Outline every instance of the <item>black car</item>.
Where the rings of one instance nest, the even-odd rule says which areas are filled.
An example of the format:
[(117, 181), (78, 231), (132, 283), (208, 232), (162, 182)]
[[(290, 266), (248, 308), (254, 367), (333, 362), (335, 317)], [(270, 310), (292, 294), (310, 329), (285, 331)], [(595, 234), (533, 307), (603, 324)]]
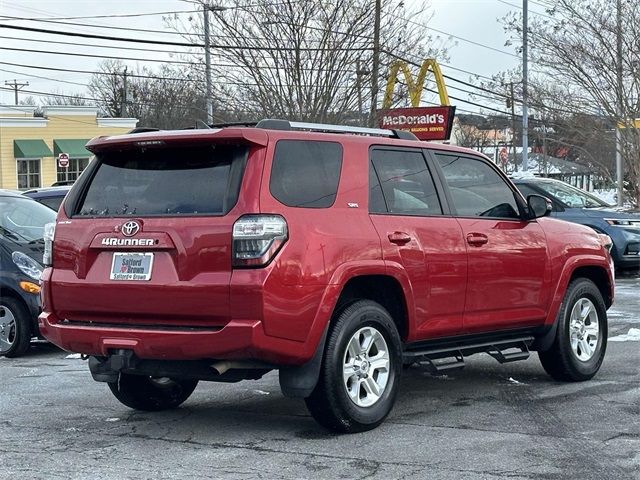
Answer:
[(27, 190), (22, 194), (34, 199), (43, 204), (56, 211), (58, 211), (63, 200), (71, 187), (69, 186), (54, 186), (50, 187)]
[(40, 290), (40, 278), (43, 268), (41, 263), (44, 250), (44, 225), (55, 221), (56, 211), (18, 193), (0, 190), (0, 356), (15, 357), (23, 354), (28, 350), (31, 338), (38, 334), (37, 316), (40, 312), (39, 294)]

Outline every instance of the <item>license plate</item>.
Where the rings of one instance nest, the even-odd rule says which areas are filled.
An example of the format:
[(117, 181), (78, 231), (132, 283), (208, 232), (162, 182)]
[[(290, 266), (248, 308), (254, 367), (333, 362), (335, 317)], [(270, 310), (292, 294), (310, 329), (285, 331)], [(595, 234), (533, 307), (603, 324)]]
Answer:
[(146, 281), (150, 280), (152, 270), (154, 253), (126, 253), (114, 252), (113, 257), (110, 276), (110, 280), (123, 280)]

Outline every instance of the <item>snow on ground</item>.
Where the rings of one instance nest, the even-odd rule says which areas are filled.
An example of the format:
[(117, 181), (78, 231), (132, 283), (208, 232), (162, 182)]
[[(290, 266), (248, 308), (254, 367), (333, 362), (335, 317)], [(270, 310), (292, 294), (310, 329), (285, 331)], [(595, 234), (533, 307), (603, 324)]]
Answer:
[(640, 341), (640, 328), (630, 328), (627, 334), (620, 335), (608, 338), (608, 340), (614, 342), (636, 341)]

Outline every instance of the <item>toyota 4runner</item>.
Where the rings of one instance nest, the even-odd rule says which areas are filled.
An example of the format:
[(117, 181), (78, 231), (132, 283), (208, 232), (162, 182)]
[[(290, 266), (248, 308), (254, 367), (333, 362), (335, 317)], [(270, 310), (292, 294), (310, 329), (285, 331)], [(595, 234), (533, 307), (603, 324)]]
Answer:
[(501, 363), (527, 359), (535, 349), (546, 372), (556, 380), (580, 381), (592, 378), (601, 366), (607, 343), (607, 310), (613, 302), (614, 281), (609, 238), (586, 227), (549, 218), (550, 201), (534, 194), (525, 199), (499, 169), (476, 151), (445, 145), (420, 142), (409, 132), (264, 120), (253, 126), (231, 126), (206, 130), (150, 131), (94, 139), (86, 146), (96, 156), (68, 194), (55, 222), (46, 228), (40, 331), (59, 347), (88, 356), (93, 379), (106, 383), (119, 401), (134, 409), (159, 410), (178, 406), (188, 398), (200, 380), (228, 382), (259, 378), (275, 369), (285, 396), (304, 398), (312, 417), (327, 428), (347, 432), (371, 430), (385, 419), (395, 402), (403, 366), (418, 362), (435, 373), (463, 366), (466, 356), (484, 351)]

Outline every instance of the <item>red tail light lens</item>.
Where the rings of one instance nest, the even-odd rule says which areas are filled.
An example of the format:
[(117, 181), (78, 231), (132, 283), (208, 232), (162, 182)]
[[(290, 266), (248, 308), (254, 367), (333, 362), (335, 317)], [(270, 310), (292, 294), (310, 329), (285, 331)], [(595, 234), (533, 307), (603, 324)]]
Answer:
[(232, 263), (234, 267), (261, 267), (266, 265), (271, 261), (288, 238), (288, 228), (285, 219), (278, 215), (245, 215), (238, 219), (233, 225), (233, 254)]

